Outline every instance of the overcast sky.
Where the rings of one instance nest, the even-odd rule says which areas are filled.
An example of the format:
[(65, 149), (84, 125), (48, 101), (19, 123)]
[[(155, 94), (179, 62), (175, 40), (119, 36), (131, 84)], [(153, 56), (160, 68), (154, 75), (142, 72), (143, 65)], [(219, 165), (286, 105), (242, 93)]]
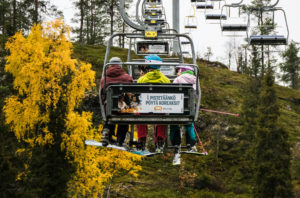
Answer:
[[(214, 24), (208, 24), (205, 22), (204, 13), (196, 11), (196, 19), (199, 27), (195, 30), (190, 32), (190, 37), (194, 40), (195, 48), (197, 53), (202, 57), (207, 50), (207, 47), (211, 47), (213, 54), (212, 60), (217, 60), (228, 64), (228, 43), (233, 42), (233, 37), (227, 37), (223, 35), (220, 29), (220, 25)], [(280, 0), (278, 7), (282, 7), (285, 11), (287, 16), (290, 34), (289, 41), (293, 40), (300, 43), (300, 21), (299, 23), (300, 15), (300, 0)], [(65, 21), (72, 26), (76, 25), (78, 24), (71, 24), (71, 20), (74, 16), (75, 10), (71, 0), (50, 0), (53, 4), (57, 5), (59, 9), (63, 11), (65, 17)], [(184, 20), (187, 15), (192, 15), (193, 13), (191, 4), (189, 0), (180, 0), (180, 19), (181, 17), (180, 26), (180, 32), (183, 33), (188, 32), (190, 30), (184, 29)], [(163, 4), (166, 10), (167, 21), (172, 25), (172, 4), (173, 0), (162, 0)], [(283, 16), (280, 12), (276, 16), (276, 23), (278, 23), (279, 27), (285, 27), (285, 24), (283, 20)], [(246, 34), (242, 34), (243, 37), (235, 38), (235, 41), (238, 45), (246, 36)], [(227, 3), (237, 2), (240, 0), (227, 0)], [(245, 3), (248, 3), (252, 0), (244, 0)], [(276, 0), (271, 1), (275, 2)]]

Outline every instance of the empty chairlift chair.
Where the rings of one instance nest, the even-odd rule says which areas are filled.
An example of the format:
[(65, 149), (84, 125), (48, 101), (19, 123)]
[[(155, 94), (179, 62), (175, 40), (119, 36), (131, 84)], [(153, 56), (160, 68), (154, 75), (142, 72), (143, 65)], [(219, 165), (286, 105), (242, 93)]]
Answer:
[[(285, 12), (282, 8), (278, 8), (274, 7), (275, 8), (262, 8), (260, 12), (257, 12), (261, 14), (256, 18), (259, 22), (261, 17), (266, 17), (270, 19), (270, 22), (267, 24), (262, 24), (256, 25), (252, 27), (249, 20), (249, 22), (248, 43), (250, 45), (287, 45), (288, 43), (289, 32), (287, 20)], [(281, 12), (281, 17), (285, 18), (284, 19), (284, 24), (283, 26), (279, 26), (275, 23), (275, 19), (279, 18), (280, 14)], [(256, 29), (260, 30), (262, 31), (257, 31), (258, 30)], [(253, 32), (257, 32), (258, 33), (253, 33)], [(273, 29), (272, 31), (269, 29)]]
[(192, 14), (185, 17), (184, 24), (184, 28), (187, 29), (197, 29), (197, 22), (195, 14), (195, 7), (196, 6), (192, 5), (192, 9), (191, 12)]
[(205, 9), (205, 19), (207, 23), (215, 24), (219, 24), (220, 22), (220, 20), (226, 20), (227, 18), (226, 14), (222, 13), (224, 14), (221, 13), (221, 9), (226, 2), (224, 1), (226, 0), (210, 0), (210, 1), (214, 8), (212, 9)]
[(148, 1), (144, 1), (143, 6), (143, 11), (142, 9), (143, 17), (145, 18), (144, 23), (150, 26), (159, 26), (163, 27), (165, 25), (166, 21), (166, 19), (164, 9), (161, 1), (156, 1), (146, 0)]
[(181, 41), (180, 45), (181, 43), (181, 50), (183, 55), (189, 57), (191, 53), (190, 52), (190, 42), (185, 40), (186, 41)]
[(196, 0), (196, 9), (199, 11), (205, 12), (205, 10), (210, 9), (214, 9), (214, 7), (211, 1), (205, 0), (206, 1), (200, 0)]
[(223, 35), (228, 36), (244, 36), (244, 33), (246, 33), (248, 29), (248, 24), (249, 16), (247, 12), (242, 10), (242, 0), (241, 2), (232, 4), (224, 4), (221, 10), (221, 14), (225, 14), (228, 18), (225, 20), (220, 20), (220, 25)]

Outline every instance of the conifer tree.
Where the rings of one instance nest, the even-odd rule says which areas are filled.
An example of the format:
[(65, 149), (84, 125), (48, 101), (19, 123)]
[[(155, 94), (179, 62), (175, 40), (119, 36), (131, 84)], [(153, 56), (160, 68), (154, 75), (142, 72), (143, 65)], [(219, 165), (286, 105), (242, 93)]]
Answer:
[(276, 101), (276, 96), (274, 86), (274, 79), (270, 70), (268, 70), (263, 82), (262, 91), (260, 95), (260, 103), (258, 109), (258, 129), (256, 133), (255, 160), (256, 179), (255, 180), (255, 191), (254, 196), (258, 198), (278, 198), (293, 197), (290, 170), (290, 162), (291, 158), (290, 147), (288, 143), (288, 133), (280, 127), (278, 122), (279, 112), (279, 108)]
[(134, 161), (141, 160), (139, 156), (112, 151), (100, 150), (96, 148), (84, 146), (84, 140), (89, 139), (101, 140), (100, 134), (92, 124), (92, 114), (88, 112), (79, 112), (75, 110), (85, 96), (85, 91), (94, 87), (94, 76), (95, 72), (91, 70), (91, 65), (71, 58), (72, 45), (69, 41), (70, 28), (60, 20), (46, 24), (44, 27), (35, 24), (27, 37), (23, 36), (21, 31), (12, 37), (6, 45), (6, 49), (10, 51), (5, 69), (14, 76), (14, 87), (18, 92), (7, 99), (4, 108), (7, 124), (9, 124), (19, 142), (25, 146), (18, 149), (18, 153), (23, 154), (25, 170), (18, 175), (18, 180), (22, 181), (24, 194), (29, 197), (65, 197), (69, 196), (80, 197), (97, 197), (102, 195), (106, 183), (114, 176), (120, 173), (120, 171), (135, 175), (140, 168)]
[(300, 57), (298, 56), (299, 50), (299, 49), (294, 41), (292, 41), (289, 45), (286, 51), (282, 54), (282, 58), (283, 58), (285, 62), (280, 64), (281, 72), (282, 70), (283, 74), (281, 78), (282, 81), (289, 83), (291, 88), (295, 89), (299, 89), (300, 87)]

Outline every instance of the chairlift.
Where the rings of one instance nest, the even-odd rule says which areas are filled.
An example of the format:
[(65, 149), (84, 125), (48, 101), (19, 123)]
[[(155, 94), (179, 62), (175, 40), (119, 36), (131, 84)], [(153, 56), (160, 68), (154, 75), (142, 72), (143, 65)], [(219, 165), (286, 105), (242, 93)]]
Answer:
[[(134, 145), (137, 145), (137, 141), (134, 141), (134, 125), (139, 124), (180, 125), (188, 125), (198, 120), (201, 97), (201, 93), (199, 75), (199, 69), (196, 63), (196, 59), (194, 45), (192, 40), (188, 35), (182, 34), (178, 34), (175, 30), (155, 31), (147, 26), (138, 25), (131, 21), (125, 13), (125, 0), (120, 0), (120, 13), (125, 22), (136, 30), (131, 33), (117, 33), (111, 36), (107, 43), (102, 74), (102, 79), (104, 79), (104, 85), (106, 85), (106, 74), (108, 67), (113, 63), (108, 63), (109, 58), (112, 56), (111, 49), (114, 39), (118, 40), (120, 37), (129, 41), (127, 61), (119, 64), (123, 67), (127, 66), (128, 74), (132, 76), (135, 82), (141, 76), (137, 69), (141, 66), (147, 67), (156, 65), (161, 67), (161, 72), (165, 74), (172, 82), (176, 76), (175, 67), (193, 67), (196, 78), (196, 91), (191, 84), (177, 84), (169, 83), (163, 84), (143, 83), (115, 83), (109, 84), (103, 88), (100, 82), (99, 91), (99, 97), (101, 113), (104, 124), (101, 143), (92, 140), (85, 143), (88, 145), (93, 145), (104, 146), (134, 153)], [(130, 124), (131, 128), (130, 139), (127, 147), (120, 147), (110, 144), (108, 124), (126, 125)], [(162, 62), (147, 62), (142, 58), (134, 59), (132, 55), (133, 48), (138, 49), (137, 56), (144, 54), (139, 52), (139, 47), (147, 43), (149, 49), (152, 44), (152, 50), (157, 50), (162, 53), (167, 52), (162, 58)], [(190, 47), (192, 60), (191, 64), (184, 63), (183, 54), (181, 50), (177, 57), (168, 57), (168, 54), (172, 54), (171, 49), (168, 45), (169, 43), (180, 42), (183, 38)], [(135, 107), (130, 103), (127, 108), (121, 108), (125, 105), (123, 100), (125, 96), (131, 97), (132, 101), (135, 101)], [(182, 149), (187, 148), (187, 146), (179, 146), (178, 149)], [(167, 149), (174, 149), (174, 146), (167, 146)], [(139, 97), (137, 102), (132, 96)], [(168, 134), (168, 127), (166, 127), (166, 134)], [(155, 102), (149, 102), (149, 98)], [(133, 40), (136, 45), (132, 45)], [(104, 101), (102, 96), (106, 96)], [(118, 105), (122, 102), (122, 107)], [(193, 153), (198, 155), (202, 153)]]
[(199, 10), (212, 9), (214, 8), (213, 4), (196, 4), (196, 8)]
[(196, 9), (199, 11), (204, 12), (208, 9), (214, 9), (214, 3), (213, 5), (212, 1), (208, 0), (197, 0), (195, 4), (196, 5)]
[(202, 2), (206, 2), (206, 0), (191, 0), (191, 3), (193, 3), (200, 2), (198, 3)]
[[(251, 45), (288, 45), (289, 31), (286, 15), (285, 12), (282, 8), (274, 7), (265, 7), (267, 8), (263, 8), (257, 13), (259, 14), (258, 19), (269, 13), (272, 16), (267, 18), (272, 19), (271, 24), (259, 24), (258, 26), (252, 27), (250, 25), (250, 19), (249, 22), (249, 32), (250, 30), (252, 35), (248, 36), (250, 33), (247, 32), (248, 39), (248, 44)], [(277, 26), (275, 22), (275, 17), (277, 13), (281, 13), (284, 19), (284, 23), (286, 23), (282, 26)], [(269, 28), (268, 26), (274, 27), (274, 30), (270, 33), (254, 33), (257, 32), (261, 32), (259, 30)], [(256, 32), (255, 29), (259, 29)]]
[(144, 4), (148, 7), (154, 8), (158, 8), (162, 7), (162, 2), (159, 0), (153, 1), (149, 0), (145, 0), (147, 1), (144, 1)]
[(161, 16), (162, 14), (162, 9), (146, 9), (145, 12), (146, 15), (151, 16)]
[(184, 28), (189, 29), (197, 29), (197, 21), (195, 15), (195, 7), (196, 6), (192, 5), (193, 11), (192, 9), (193, 14), (191, 15), (186, 16), (184, 22)]
[[(181, 124), (186, 125), (197, 120), (200, 104), (201, 97), (200, 82), (198, 77), (196, 90), (197, 98), (194, 97), (194, 92), (193, 87), (189, 84), (138, 84), (134, 83), (128, 84), (124, 83), (110, 84), (103, 90), (106, 95), (106, 104), (100, 99), (101, 113), (106, 124), (131, 124), (131, 131), (134, 131), (134, 125), (139, 124), (155, 124), (166, 125)], [(163, 56), (163, 63), (147, 63), (142, 59), (134, 59), (131, 57), (132, 45), (129, 44), (127, 61), (122, 63), (122, 67), (127, 66), (129, 74), (133, 77), (135, 82), (139, 77), (138, 66), (161, 65), (161, 71), (172, 80), (176, 77), (175, 68), (177, 66), (193, 66), (196, 77), (199, 72), (198, 67), (196, 64), (195, 52), (193, 46), (193, 42), (189, 36), (182, 34), (176, 34), (172, 33), (168, 34), (158, 34), (156, 38), (144, 40), (144, 33), (117, 33), (110, 37), (107, 45), (102, 76), (105, 79), (106, 70), (110, 64), (108, 60), (111, 55), (110, 51), (113, 40), (123, 36), (126, 39), (138, 39), (137, 43), (136, 49), (145, 44), (153, 46), (152, 50), (158, 50), (156, 54), (167, 52), (169, 49), (167, 45), (177, 39), (185, 39), (186, 44), (190, 46), (193, 63), (191, 64), (182, 63), (183, 59), (176, 59)], [(157, 106), (143, 108), (146, 104), (145, 99), (153, 95), (157, 96), (172, 97), (176, 97), (176, 102), (178, 99), (178, 104), (180, 108), (168, 105), (165, 109), (163, 103)], [(119, 99), (123, 94), (138, 96), (140, 103), (138, 108), (132, 108), (121, 110), (118, 106)], [(104, 128), (103, 131), (102, 142), (107, 144), (107, 138), (108, 128)], [(129, 149), (133, 149), (134, 141), (132, 132), (130, 135)], [(99, 93), (100, 97), (103, 93), (100, 92), (102, 89), (100, 84)], [(136, 51), (137, 55), (146, 54), (138, 51)], [(168, 149), (174, 149), (171, 145)], [(179, 56), (183, 56), (182, 52)]]
[(225, 14), (226, 12), (227, 19), (225, 20), (220, 20), (220, 25), (223, 35), (228, 36), (243, 36), (243, 34), (240, 34), (246, 32), (248, 29), (249, 14), (242, 12), (242, 4), (243, 0), (242, 0), (238, 3), (228, 4), (223, 5), (221, 11), (221, 15)]
[[(146, 2), (144, 1), (142, 8), (143, 8), (142, 13), (142, 14), (145, 19), (145, 24), (149, 26), (156, 26), (165, 27), (166, 23), (166, 18), (164, 10), (164, 8), (161, 1), (153, 2), (150, 1)], [(156, 7), (158, 6), (154, 3), (159, 3), (159, 7)], [(149, 4), (150, 2), (150, 6)]]
[(214, 9), (206, 9), (205, 12), (205, 18), (207, 23), (215, 24), (219, 24), (220, 22), (220, 20), (226, 20), (227, 18), (226, 14), (221, 14), (221, 10), (222, 6), (226, 3), (225, 0), (210, 0), (211, 4), (214, 5)]
[(158, 26), (158, 25), (162, 26), (164, 24), (165, 20), (163, 19), (156, 19), (149, 18), (145, 19), (145, 24), (149, 25), (150, 26)]
[(181, 46), (182, 54), (189, 57), (191, 53), (190, 52), (190, 42), (186, 40), (180, 42)]

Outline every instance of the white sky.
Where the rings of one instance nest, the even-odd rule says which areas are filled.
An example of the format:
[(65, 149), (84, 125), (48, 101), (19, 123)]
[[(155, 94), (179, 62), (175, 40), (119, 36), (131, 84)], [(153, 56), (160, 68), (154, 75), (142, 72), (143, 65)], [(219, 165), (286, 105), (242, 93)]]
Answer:
[[(213, 54), (212, 60), (217, 60), (228, 64), (228, 43), (234, 38), (223, 36), (219, 25), (215, 24), (206, 24), (204, 17), (204, 13), (196, 12), (196, 19), (198, 24), (198, 28), (196, 30), (190, 31), (190, 36), (193, 40), (195, 45), (195, 49), (197, 53), (202, 57), (207, 50), (207, 47), (211, 47)], [(300, 0), (280, 0), (278, 7), (282, 7), (285, 11), (287, 16), (288, 24), (290, 33), (289, 40), (293, 40), (300, 43), (300, 22), (299, 24), (300, 16)], [(56, 5), (59, 9), (63, 11), (65, 17), (65, 21), (72, 26), (77, 24), (71, 24), (71, 19), (74, 17), (75, 11), (74, 5), (73, 5), (71, 0), (50, 0), (50, 2)], [(192, 14), (192, 10), (190, 0), (180, 0), (180, 19), (181, 17), (180, 26), (180, 33), (188, 32), (188, 30), (184, 29), (184, 22), (185, 16)], [(163, 4), (166, 10), (167, 21), (172, 25), (172, 0), (163, 0)], [(278, 13), (277, 22), (279, 26), (284, 26), (283, 20), (281, 13)], [(247, 37), (244, 33), (244, 37), (236, 38), (236, 42), (239, 43), (241, 39)], [(227, 0), (227, 3), (237, 2), (240, 0)], [(252, 0), (244, 0), (245, 4)], [(133, 14), (135, 11), (135, 4), (132, 4), (134, 9)], [(271, 1), (275, 3), (275, 0)]]

